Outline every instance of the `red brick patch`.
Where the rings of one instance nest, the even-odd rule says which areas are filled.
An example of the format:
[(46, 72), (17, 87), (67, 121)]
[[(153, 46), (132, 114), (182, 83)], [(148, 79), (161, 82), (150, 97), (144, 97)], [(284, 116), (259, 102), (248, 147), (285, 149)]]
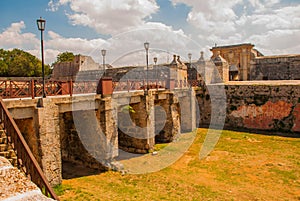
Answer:
[[(246, 105), (244, 105), (240, 107), (236, 110), (231, 113), (230, 116), (236, 117), (240, 117), (243, 119), (244, 127), (247, 128), (256, 129), (260, 129), (264, 130), (273, 128), (273, 120), (277, 119), (280, 120), (286, 117), (290, 114), (292, 108), (292, 104), (284, 101), (278, 101), (274, 103), (270, 101), (268, 101), (268, 102), (261, 106), (257, 106), (253, 104), (245, 106)], [(297, 129), (300, 129), (300, 118), (298, 118), (298, 120)], [(299, 106), (298, 115), (299, 117), (300, 112), (300, 108)]]
[(294, 132), (300, 132), (300, 104), (297, 104), (293, 111), (294, 120), (294, 124), (292, 130)]

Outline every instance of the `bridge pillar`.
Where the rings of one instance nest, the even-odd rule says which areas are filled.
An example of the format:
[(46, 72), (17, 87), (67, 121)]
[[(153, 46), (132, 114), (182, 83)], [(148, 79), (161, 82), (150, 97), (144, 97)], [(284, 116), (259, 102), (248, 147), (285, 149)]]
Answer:
[(193, 90), (183, 90), (179, 91), (175, 91), (175, 92), (179, 98), (180, 109), (181, 117), (181, 132), (190, 132), (196, 129), (196, 106), (195, 91)]
[(39, 127), (39, 137), (41, 153), (41, 163), (43, 171), (46, 177), (52, 186), (56, 185), (61, 183), (62, 177), (61, 151), (60, 138), (59, 115), (59, 107), (48, 98), (43, 98), (45, 99), (40, 99), (40, 107), (37, 108), (37, 119)]
[(106, 154), (105, 159), (110, 160), (118, 156), (118, 138), (117, 117), (117, 112), (112, 103), (112, 98), (110, 97), (106, 97), (100, 102), (99, 107), (96, 114), (98, 119), (100, 122), (100, 124), (102, 131), (106, 137)]
[[(153, 149), (155, 144), (154, 125), (154, 105), (153, 90), (149, 90), (148, 95), (141, 95), (133, 97), (129, 97), (123, 98), (125, 102), (122, 102), (122, 97), (118, 98), (119, 102), (118, 103), (120, 108), (118, 114), (118, 129), (119, 147), (124, 151), (132, 153), (146, 153)], [(130, 106), (131, 110), (127, 110), (128, 106)], [(130, 101), (127, 99), (130, 98)], [(130, 103), (130, 105), (127, 104)]]

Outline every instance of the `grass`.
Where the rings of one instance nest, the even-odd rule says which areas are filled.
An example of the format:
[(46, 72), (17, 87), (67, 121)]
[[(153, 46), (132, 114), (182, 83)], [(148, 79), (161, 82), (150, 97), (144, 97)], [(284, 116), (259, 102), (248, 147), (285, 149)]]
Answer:
[[(193, 144), (183, 156), (172, 165), (157, 172), (145, 174), (127, 174), (123, 175), (117, 172), (107, 172), (96, 175), (66, 180), (54, 189), (62, 200), (122, 200), (126, 201), (137, 200), (188, 200), (192, 201), (205, 200), (300, 200), (300, 139), (275, 136), (260, 135), (229, 131), (224, 131), (215, 148), (205, 159), (200, 160), (198, 155), (206, 135), (207, 129), (199, 129)], [(167, 146), (162, 144), (157, 147), (159, 153)]]

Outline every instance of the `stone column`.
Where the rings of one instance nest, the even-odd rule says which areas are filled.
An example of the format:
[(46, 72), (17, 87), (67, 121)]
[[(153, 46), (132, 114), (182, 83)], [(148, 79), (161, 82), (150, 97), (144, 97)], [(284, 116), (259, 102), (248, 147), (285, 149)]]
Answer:
[(145, 97), (146, 110), (147, 116), (146, 122), (147, 126), (146, 128), (147, 132), (147, 142), (146, 149), (151, 150), (153, 150), (155, 142), (155, 122), (154, 105), (154, 97), (152, 93), (152, 91), (148, 91), (150, 92), (148, 96)]
[(229, 80), (229, 65), (227, 61), (222, 57), (221, 56), (219, 51), (218, 50), (217, 57), (213, 58), (213, 61), (216, 67), (219, 74), (219, 77), (214, 75), (212, 75), (216, 78), (212, 81), (216, 83), (221, 82), (228, 82)]
[(60, 140), (59, 114), (59, 109), (57, 105), (49, 98), (40, 99), (39, 107), (36, 108), (37, 115), (37, 123), (39, 127), (39, 136), (41, 155), (41, 160), (43, 172), (50, 183), (53, 186), (61, 183), (62, 177), (61, 149)]
[(107, 139), (106, 144), (106, 154), (105, 159), (110, 160), (118, 156), (118, 128), (117, 121), (118, 123), (117, 116), (117, 109), (113, 107), (112, 103), (112, 99), (111, 97), (107, 97), (103, 99), (102, 99), (100, 103), (99, 108), (97, 112), (97, 118), (99, 119), (101, 127), (102, 130)]
[(243, 81), (248, 80), (248, 75), (247, 77), (248, 71), (247, 73), (248, 66), (248, 62), (247, 58), (248, 56), (247, 49), (242, 49), (241, 58), (242, 56), (241, 67), (241, 72), (242, 70), (241, 75), (242, 75), (241, 80)]
[(179, 95), (180, 112), (181, 116), (181, 131), (184, 132), (190, 132), (196, 129), (196, 117), (195, 98), (195, 94), (194, 90), (186, 90), (177, 95)]

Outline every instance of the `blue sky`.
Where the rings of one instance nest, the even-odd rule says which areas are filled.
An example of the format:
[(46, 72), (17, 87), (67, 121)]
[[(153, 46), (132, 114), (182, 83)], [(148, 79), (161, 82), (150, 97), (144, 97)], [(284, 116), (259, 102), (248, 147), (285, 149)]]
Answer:
[(253, 43), (264, 55), (300, 53), (300, 46), (299, 42), (300, 34), (300, 0), (213, 0), (208, 1), (192, 0), (25, 0), (0, 0), (0, 48), (9, 49), (18, 48), (29, 52), (39, 57), (40, 53), (39, 32), (36, 25), (36, 19), (41, 16), (46, 19), (45, 42), (45, 54), (47, 63), (52, 63), (60, 52), (69, 51), (79, 54), (92, 56), (96, 61), (100, 61), (99, 52), (102, 48), (108, 49), (108, 61), (112, 63), (139, 65), (142, 61), (138, 61), (143, 53), (143, 43), (149, 40), (152, 56), (158, 56), (160, 62), (166, 62), (169, 54), (179, 54), (185, 59), (188, 52), (193, 53), (193, 59), (198, 59), (200, 51), (204, 51), (207, 60), (211, 56), (209, 50), (214, 44), (223, 45), (242, 43)]

